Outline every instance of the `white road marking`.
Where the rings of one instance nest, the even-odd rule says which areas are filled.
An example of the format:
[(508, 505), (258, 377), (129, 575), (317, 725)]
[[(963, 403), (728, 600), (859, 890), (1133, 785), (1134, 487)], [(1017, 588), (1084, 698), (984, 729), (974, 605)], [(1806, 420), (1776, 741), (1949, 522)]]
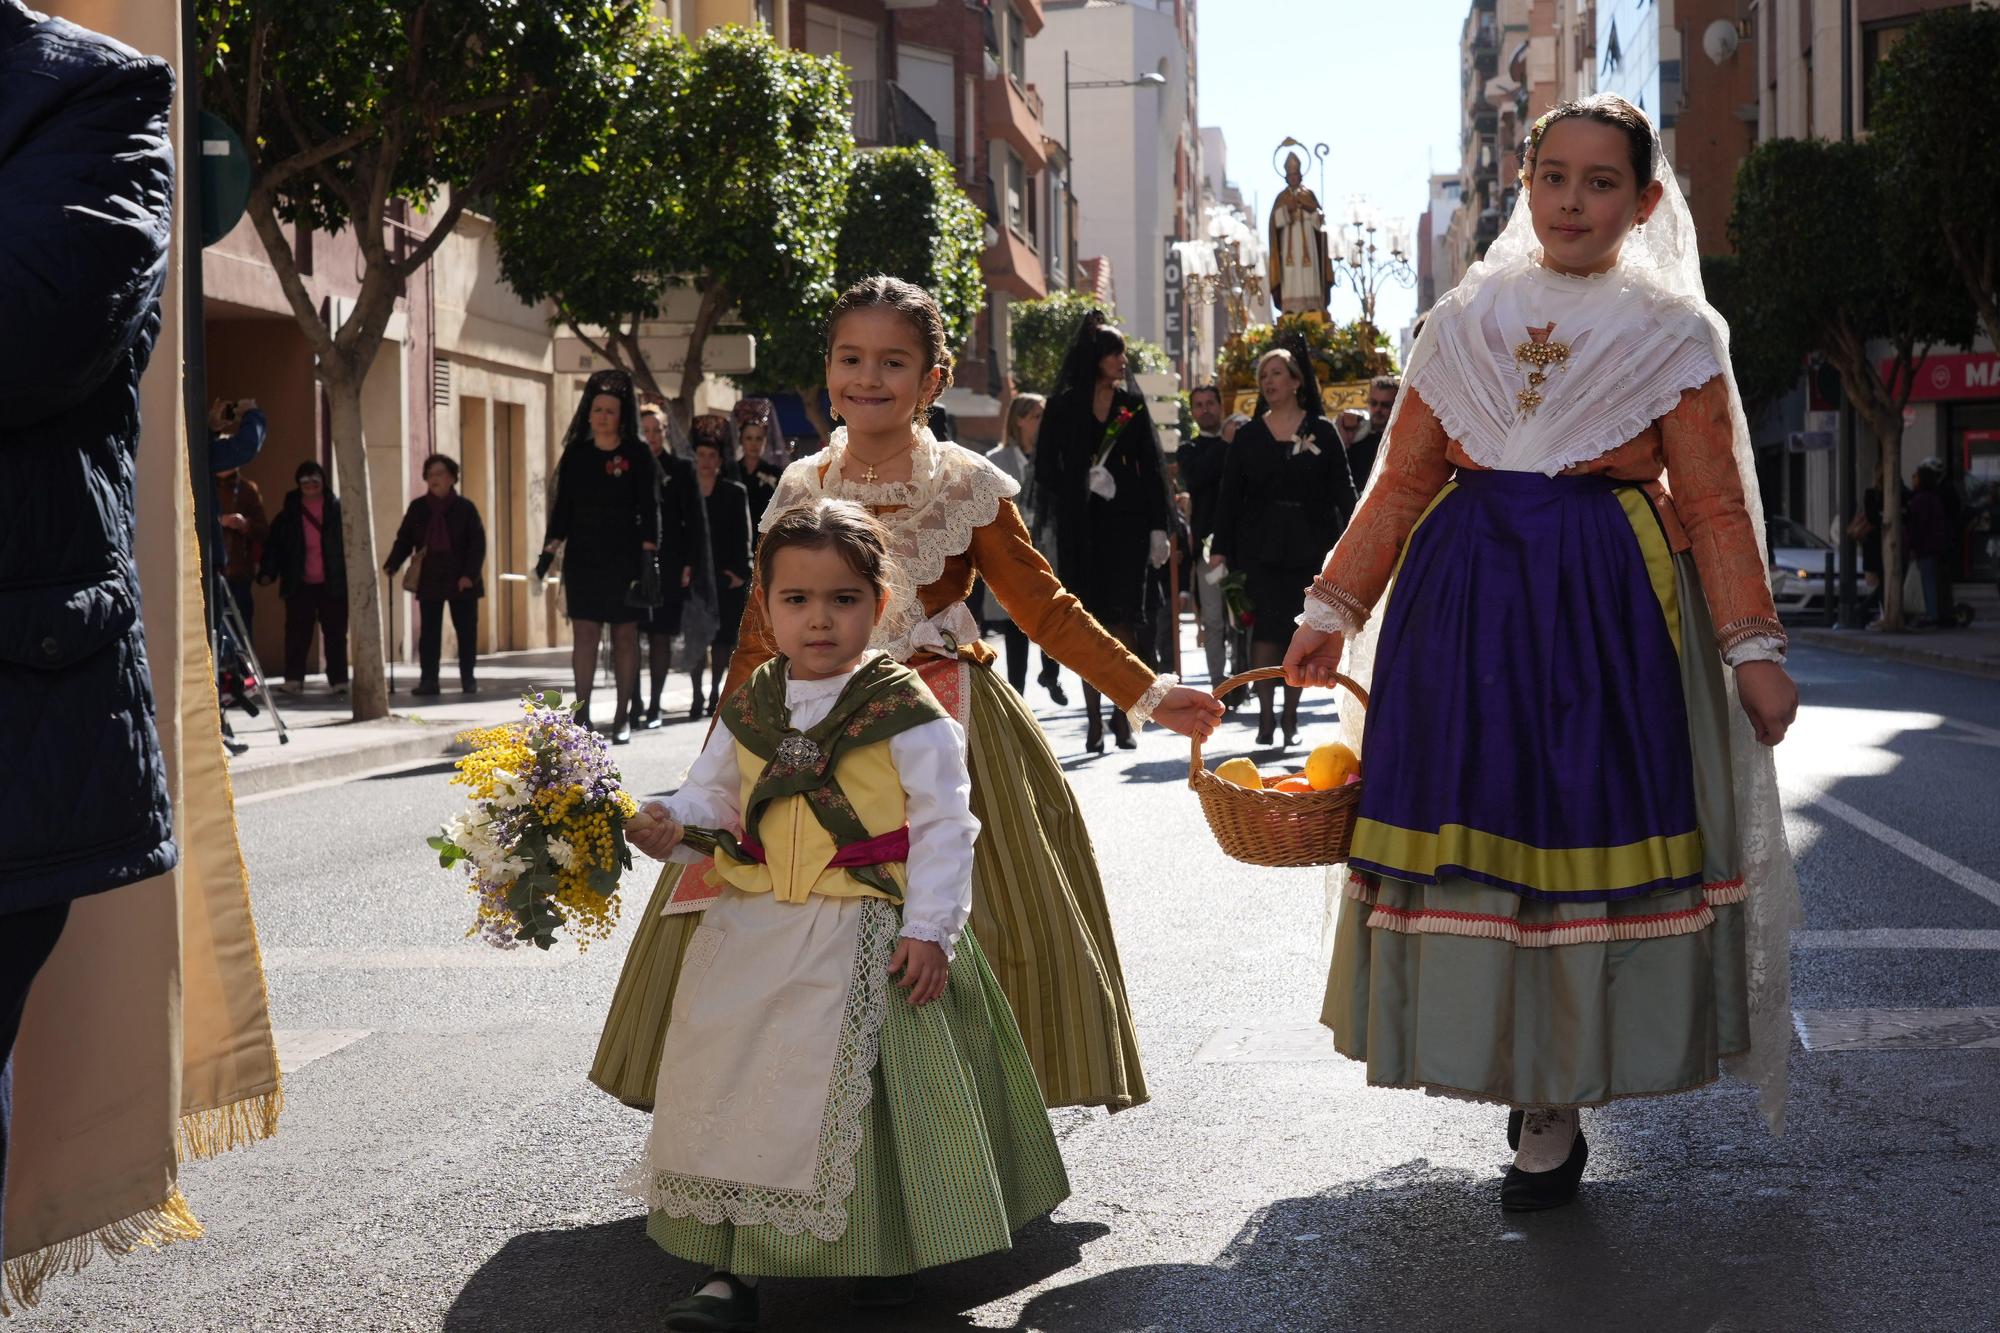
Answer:
[(1341, 1058), (1334, 1045), (1334, 1033), (1318, 1023), (1274, 1022), (1222, 1026), (1214, 1031), (1195, 1054), (1195, 1063), (1242, 1063), (1331, 1061)]
[(1982, 874), (1898, 831), (1830, 794), (1811, 790), (1799, 790), (1794, 793), (1798, 798), (1833, 815), (1995, 906), (2000, 906), (2000, 882)]
[(558, 967), (575, 952), (560, 954), (526, 946), (511, 950), (501, 950), (471, 939), (459, 946), (373, 950), (308, 947), (274, 947), (263, 950), (267, 970), (322, 971), (506, 969), (516, 970)]
[(289, 1075), (370, 1035), (372, 1030), (301, 1029), (288, 1030), (281, 1029), (274, 1032), (281, 1074)]
[(1815, 949), (1921, 949), (1944, 950), (2000, 950), (2000, 930), (1916, 928), (1873, 928), (1849, 930), (1796, 930), (1791, 938), (1795, 947)]
[(1794, 1012), (1795, 1028), (1806, 1050), (1820, 1052), (1951, 1049), (2000, 1049), (2000, 1008), (1960, 1008), (1952, 1009), (1895, 1009), (1805, 1010)]

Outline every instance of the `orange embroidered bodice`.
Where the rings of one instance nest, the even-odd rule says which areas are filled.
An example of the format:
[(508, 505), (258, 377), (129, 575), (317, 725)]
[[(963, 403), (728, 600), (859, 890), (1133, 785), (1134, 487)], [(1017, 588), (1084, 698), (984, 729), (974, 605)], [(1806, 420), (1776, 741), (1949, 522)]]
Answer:
[[(968, 549), (946, 559), (942, 574), (919, 591), (924, 612), (931, 616), (970, 595), (976, 578), (983, 578), (997, 600), (1029, 638), (1112, 700), (1121, 709), (1130, 709), (1154, 685), (1155, 673), (1107, 632), (1062, 584), (1034, 545), (1013, 501), (1003, 500), (993, 521), (974, 530)], [(729, 670), (724, 697), (733, 692), (755, 667), (777, 653), (757, 597), (746, 606), (738, 646)], [(995, 654), (982, 643), (969, 646), (979, 661), (990, 662)]]
[[(1675, 552), (1692, 552), (1723, 651), (1757, 635), (1784, 640), (1735, 461), (1726, 383), (1720, 376), (1682, 394), (1679, 404), (1636, 437), (1598, 457), (1565, 470), (1565, 475), (1602, 475), (1644, 483)], [(1347, 608), (1364, 616), (1379, 602), (1416, 520), (1458, 469), (1479, 470), (1414, 389), (1404, 389), (1405, 400), (1378, 467), (1383, 473), (1329, 558), (1323, 577)]]

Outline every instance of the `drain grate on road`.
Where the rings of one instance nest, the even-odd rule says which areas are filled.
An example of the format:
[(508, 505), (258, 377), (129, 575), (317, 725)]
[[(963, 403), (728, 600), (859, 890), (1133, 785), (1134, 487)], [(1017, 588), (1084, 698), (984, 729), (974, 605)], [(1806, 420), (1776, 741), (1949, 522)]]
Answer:
[(1956, 1008), (1948, 1009), (1889, 1009), (1803, 1010), (1794, 1012), (1795, 1028), (1806, 1050), (1816, 1052), (1975, 1049), (2000, 1050), (2000, 1008)]

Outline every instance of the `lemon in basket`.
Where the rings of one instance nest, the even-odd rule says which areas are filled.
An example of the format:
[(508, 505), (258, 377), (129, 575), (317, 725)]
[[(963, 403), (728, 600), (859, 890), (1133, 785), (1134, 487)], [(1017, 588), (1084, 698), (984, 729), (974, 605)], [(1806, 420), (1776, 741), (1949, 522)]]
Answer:
[(1215, 769), (1215, 776), (1221, 779), (1252, 790), (1261, 790), (1264, 785), (1261, 775), (1253, 762), (1245, 757), (1236, 757), (1226, 761)]
[(1347, 745), (1335, 742), (1318, 746), (1309, 755), (1304, 772), (1313, 790), (1330, 790), (1344, 785), (1359, 769), (1358, 757)]

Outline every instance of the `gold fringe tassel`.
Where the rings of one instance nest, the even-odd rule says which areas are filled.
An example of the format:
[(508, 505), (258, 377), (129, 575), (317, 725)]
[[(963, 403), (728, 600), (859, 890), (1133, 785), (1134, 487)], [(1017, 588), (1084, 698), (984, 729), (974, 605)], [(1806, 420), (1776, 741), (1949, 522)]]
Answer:
[(15, 1306), (25, 1309), (37, 1305), (44, 1285), (53, 1275), (81, 1272), (101, 1251), (120, 1257), (142, 1247), (155, 1248), (179, 1241), (197, 1239), (203, 1235), (203, 1229), (178, 1188), (161, 1203), (82, 1236), (78, 1236), (6, 1261), (4, 1287), (0, 1287), (0, 1316), (12, 1315)]
[(282, 1085), (267, 1092), (223, 1106), (184, 1114), (179, 1121), (179, 1156), (182, 1161), (208, 1159), (243, 1146), (272, 1137), (276, 1133), (284, 1102)]

